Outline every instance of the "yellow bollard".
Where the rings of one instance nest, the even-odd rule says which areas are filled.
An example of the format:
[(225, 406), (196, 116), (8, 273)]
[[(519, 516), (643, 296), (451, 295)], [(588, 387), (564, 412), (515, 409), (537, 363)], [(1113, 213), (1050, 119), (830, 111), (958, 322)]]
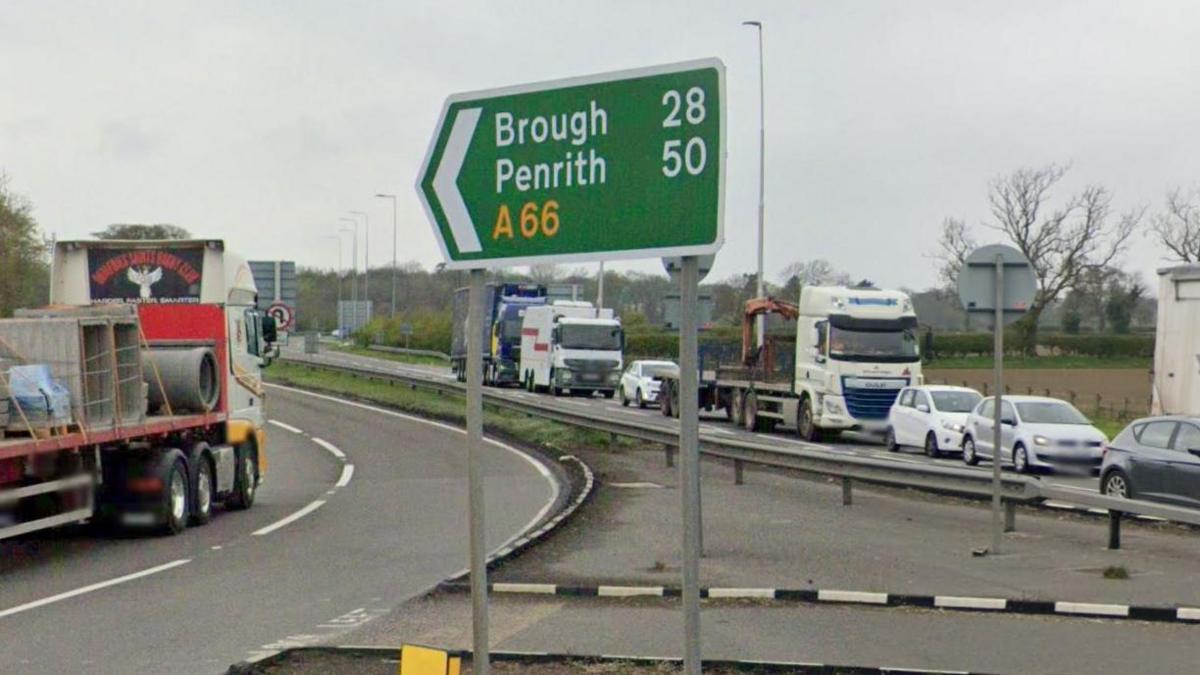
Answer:
[[(451, 659), (447, 651), (412, 645), (403, 645), (401, 649), (401, 659), (399, 671), (399, 675), (451, 675)], [(461, 660), (456, 657), (452, 660), (457, 662), (453, 670), (455, 675), (459, 672), (461, 665)]]

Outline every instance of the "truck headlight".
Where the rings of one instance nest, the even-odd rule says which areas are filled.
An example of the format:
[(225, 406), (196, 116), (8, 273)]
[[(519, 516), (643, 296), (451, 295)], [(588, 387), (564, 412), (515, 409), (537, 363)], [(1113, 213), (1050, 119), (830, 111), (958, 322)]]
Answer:
[(945, 429), (950, 430), (957, 433), (963, 433), (965, 430), (965, 426), (961, 424), (943, 421), (941, 426)]
[(1034, 444), (1041, 446), (1047, 446), (1051, 445), (1051, 440), (1041, 435), (1035, 435), (1033, 439)]
[(834, 414), (843, 414), (843, 407), (839, 399), (827, 395), (824, 399), (824, 408), (827, 413)]
[(573, 380), (573, 375), (571, 371), (566, 369), (557, 371), (559, 380), (565, 382), (569, 382)]
[(620, 371), (614, 371), (616, 370), (608, 372), (607, 381), (610, 383), (617, 383), (620, 378)]

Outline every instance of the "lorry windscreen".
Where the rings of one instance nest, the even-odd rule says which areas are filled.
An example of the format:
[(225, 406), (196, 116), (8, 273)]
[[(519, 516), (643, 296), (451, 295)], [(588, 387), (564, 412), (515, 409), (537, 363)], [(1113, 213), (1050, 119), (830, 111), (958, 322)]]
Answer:
[(609, 351), (621, 349), (622, 337), (622, 330), (619, 326), (603, 325), (578, 325), (566, 324), (561, 326), (561, 339), (560, 344), (563, 348), (574, 349), (604, 350)]
[(506, 341), (517, 341), (521, 340), (522, 320), (520, 317), (502, 320), (500, 328), (501, 338)]
[(836, 360), (851, 361), (913, 362), (919, 360), (917, 328), (915, 318), (903, 318), (899, 320), (873, 320), (851, 319), (847, 317), (831, 317), (829, 329), (829, 357)]

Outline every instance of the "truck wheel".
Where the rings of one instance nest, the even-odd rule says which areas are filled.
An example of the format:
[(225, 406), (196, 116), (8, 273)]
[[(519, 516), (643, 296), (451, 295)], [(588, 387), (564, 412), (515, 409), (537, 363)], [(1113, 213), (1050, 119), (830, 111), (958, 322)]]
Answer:
[(671, 393), (674, 387), (674, 381), (664, 381), (663, 388), (660, 392), (660, 408), (661, 414), (665, 417), (672, 417), (672, 400)]
[(681, 413), (680, 400), (680, 390), (678, 385), (671, 390), (671, 413), (673, 418), (679, 418)]
[(615, 390), (604, 390), (603, 393), (604, 398), (609, 399), (613, 399), (615, 394)]
[[(729, 393), (724, 399), (723, 404), (727, 421), (734, 423), (735, 415), (733, 404), (733, 394)], [(721, 402), (721, 398), (718, 390), (717, 398), (718, 396), (718, 402)]]
[(206, 450), (196, 454), (196, 468), (191, 490), (192, 496), (192, 505), (190, 519), (192, 525), (204, 525), (211, 521), (213, 497), (215, 490), (215, 483), (211, 460)]
[(758, 431), (759, 420), (758, 416), (757, 397), (755, 391), (750, 391), (743, 397), (742, 416), (744, 427), (747, 431), (753, 432)]
[(799, 408), (797, 424), (797, 432), (803, 439), (811, 442), (815, 442), (819, 440), (820, 433), (816, 427), (814, 422), (811, 398), (806, 395), (801, 401)]
[(173, 535), (178, 534), (186, 528), (188, 520), (188, 504), (189, 500), (188, 489), (188, 474), (183, 460), (177, 458), (172, 464), (166, 476), (162, 498), (163, 530), (165, 534)]
[(244, 444), (237, 449), (237, 455), (235, 467), (235, 479), (233, 493), (227, 503), (228, 507), (235, 510), (243, 510), (248, 509), (252, 506), (256, 493), (257, 470), (254, 461), (252, 447), (248, 444)]
[(744, 407), (744, 396), (741, 389), (735, 389), (730, 396), (730, 400), (731, 420), (734, 425), (739, 427), (743, 426), (745, 422)]
[(641, 390), (639, 386), (635, 393), (635, 398), (636, 408), (643, 409), (647, 406), (642, 396)]

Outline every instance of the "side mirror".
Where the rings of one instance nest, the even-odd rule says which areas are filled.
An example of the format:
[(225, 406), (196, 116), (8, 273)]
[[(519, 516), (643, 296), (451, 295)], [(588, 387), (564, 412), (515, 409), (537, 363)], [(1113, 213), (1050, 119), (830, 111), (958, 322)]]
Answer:
[(1194, 456), (1200, 457), (1200, 448), (1191, 448), (1187, 451)]
[(1015, 427), (1017, 426), (1017, 422), (1012, 418), (1001, 418), (1001, 424), (1010, 426)]
[(261, 318), (262, 326), (262, 333), (264, 341), (269, 344), (277, 343), (278, 339), (277, 324), (274, 317), (268, 314), (263, 314)]
[(916, 408), (919, 412), (925, 413), (929, 413), (931, 408), (926, 404), (922, 403), (917, 405)]

